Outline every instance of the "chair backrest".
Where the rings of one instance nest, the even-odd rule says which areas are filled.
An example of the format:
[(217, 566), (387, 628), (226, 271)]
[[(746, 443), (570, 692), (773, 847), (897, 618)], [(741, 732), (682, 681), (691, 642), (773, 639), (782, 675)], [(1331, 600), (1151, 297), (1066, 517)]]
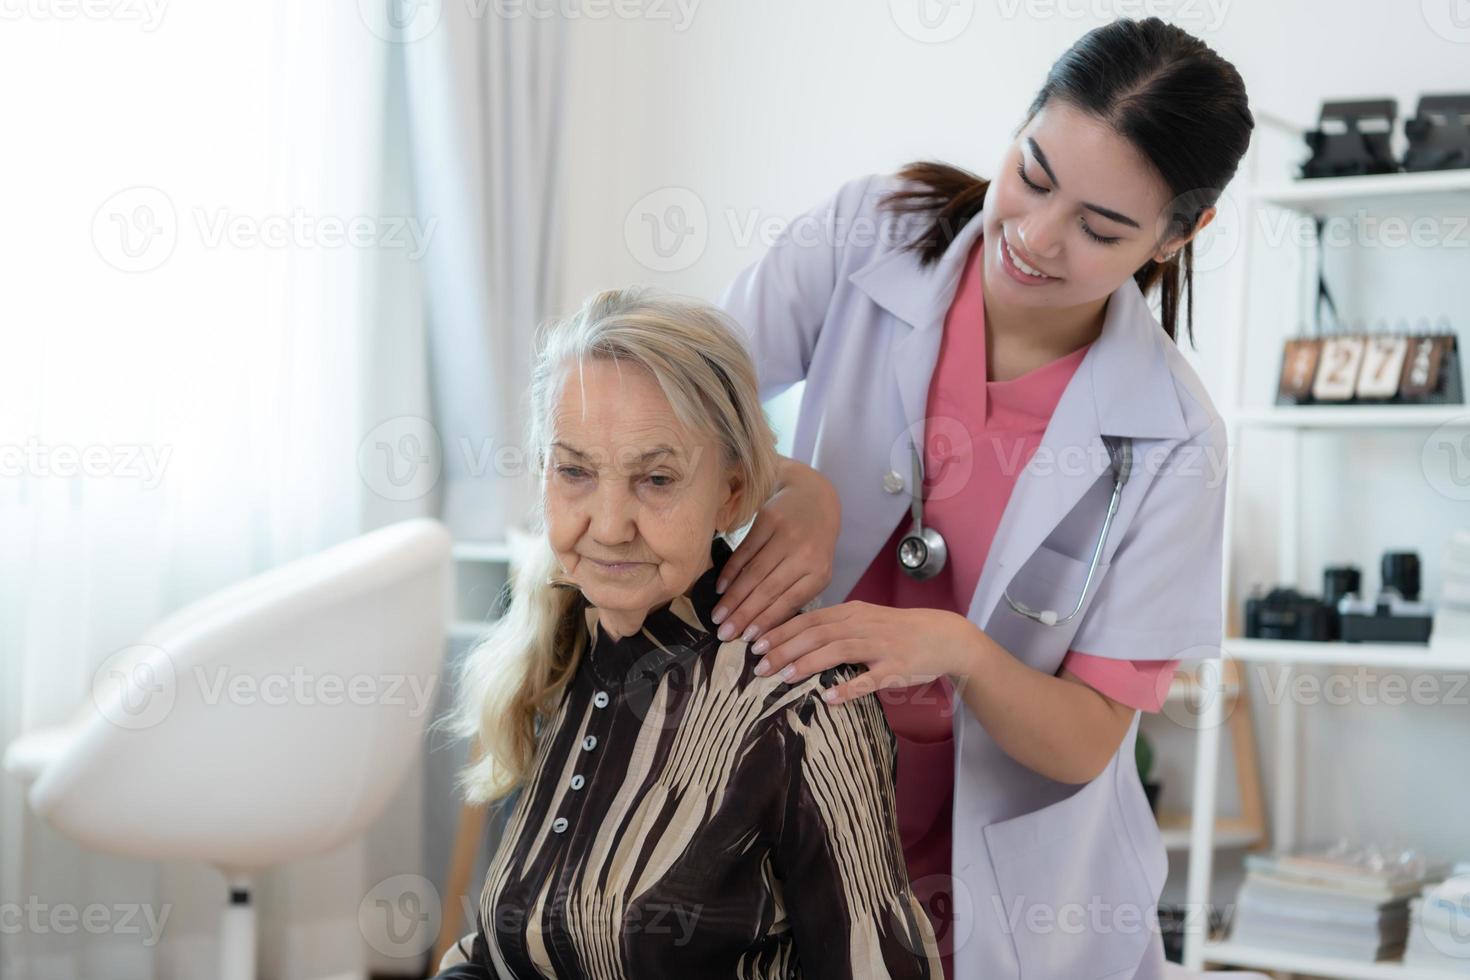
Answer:
[(42, 774), (30, 791), (31, 805), (57, 829), (102, 850), (158, 859), (201, 860), (229, 870), (251, 871), (331, 849), (362, 831), (378, 816), (419, 754), (423, 732), (434, 708), (450, 613), (452, 574), (450, 534), (438, 520), (420, 519), (398, 523), (263, 573), (192, 604), (157, 624), (101, 672), (86, 727), (66, 754)]

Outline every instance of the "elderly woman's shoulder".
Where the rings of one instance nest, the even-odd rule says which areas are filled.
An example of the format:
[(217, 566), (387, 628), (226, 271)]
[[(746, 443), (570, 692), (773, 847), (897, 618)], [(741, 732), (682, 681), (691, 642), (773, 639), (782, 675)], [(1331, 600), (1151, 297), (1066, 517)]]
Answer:
[(777, 694), (786, 710), (786, 722), (799, 726), (803, 733), (811, 724), (829, 728), (837, 719), (841, 726), (875, 735), (884, 734), (891, 739), (892, 734), (876, 694), (868, 694), (837, 704), (830, 704), (822, 697), (823, 692), (860, 676), (866, 669), (860, 665), (843, 663), (826, 669), (793, 684), (776, 681), (781, 690)]
[(876, 695), (865, 695), (837, 705), (830, 705), (821, 697), (824, 691), (857, 677), (867, 669), (863, 665), (847, 663), (836, 665), (792, 683), (773, 675), (757, 675), (753, 669), (760, 658), (750, 655), (748, 643), (739, 639), (710, 645), (704, 652), (706, 681), (714, 690), (710, 701), (727, 705), (729, 710), (750, 720), (746, 707), (754, 701), (762, 704), (753, 721), (758, 725), (810, 724), (819, 715), (850, 710), (864, 717), (853, 719), (857, 724), (886, 729), (886, 719)]

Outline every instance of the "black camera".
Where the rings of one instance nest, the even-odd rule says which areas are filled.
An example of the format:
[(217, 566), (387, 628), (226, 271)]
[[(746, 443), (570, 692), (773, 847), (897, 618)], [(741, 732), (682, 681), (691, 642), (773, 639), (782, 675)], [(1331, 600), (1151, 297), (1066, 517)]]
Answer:
[(1258, 587), (1245, 601), (1245, 635), (1250, 638), (1279, 640), (1326, 641), (1330, 639), (1329, 620), (1329, 607), (1316, 597), (1303, 594), (1292, 588), (1278, 587), (1261, 596)]
[(1415, 552), (1384, 552), (1381, 563), (1381, 589), (1373, 602), (1361, 598), (1353, 591), (1344, 596), (1336, 603), (1336, 611), (1340, 614), (1342, 639), (1347, 642), (1405, 643), (1424, 644), (1428, 642), (1432, 628), (1432, 611), (1427, 603), (1419, 601), (1421, 577), (1419, 557)]

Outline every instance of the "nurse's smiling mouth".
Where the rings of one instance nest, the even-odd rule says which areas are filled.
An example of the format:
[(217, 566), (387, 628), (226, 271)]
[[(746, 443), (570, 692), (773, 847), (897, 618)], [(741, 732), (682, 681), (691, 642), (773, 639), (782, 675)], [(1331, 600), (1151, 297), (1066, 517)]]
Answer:
[[(1042, 273), (1024, 256), (1015, 251), (1003, 233), (997, 236), (999, 240), (998, 251), (1002, 267), (1012, 279), (1025, 285), (1043, 285), (1060, 281), (1060, 277), (1053, 276)], [(1021, 263), (1025, 264), (1026, 268), (1022, 268)]]

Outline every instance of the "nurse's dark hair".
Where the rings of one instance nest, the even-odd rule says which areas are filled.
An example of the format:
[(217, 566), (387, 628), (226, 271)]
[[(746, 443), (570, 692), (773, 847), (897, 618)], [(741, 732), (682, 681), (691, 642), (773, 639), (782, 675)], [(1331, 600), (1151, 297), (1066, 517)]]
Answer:
[[(1119, 19), (1085, 34), (1055, 62), (1016, 132), (1023, 130), (1043, 107), (1055, 100), (1098, 118), (1126, 138), (1152, 164), (1171, 192), (1169, 222), (1158, 243), (1188, 233), (1233, 177), (1247, 149), (1254, 124), (1243, 82), (1235, 67), (1190, 33), (1152, 17), (1141, 20)], [(898, 176), (918, 186), (892, 193), (883, 202), (890, 211), (928, 217), (924, 232), (905, 247), (918, 253), (925, 267), (938, 260), (964, 225), (980, 211), (990, 182), (965, 170), (941, 162), (916, 162), (903, 167)], [(1145, 296), (1156, 284), (1160, 291), (1160, 320), (1169, 337), (1177, 342), (1178, 301), (1186, 290), (1185, 323), (1192, 344), (1193, 244), (1192, 240), (1164, 264), (1150, 258), (1133, 276)]]

